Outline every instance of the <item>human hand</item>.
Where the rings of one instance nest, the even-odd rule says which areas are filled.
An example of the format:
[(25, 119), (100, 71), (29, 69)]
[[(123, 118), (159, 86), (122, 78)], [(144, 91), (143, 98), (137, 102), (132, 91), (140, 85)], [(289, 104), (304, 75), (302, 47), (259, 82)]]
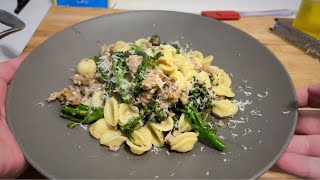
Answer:
[[(296, 128), (295, 133), (288, 147), (285, 152), (280, 158), (277, 163), (278, 167), (294, 175), (307, 178), (311, 178), (320, 179), (320, 110), (299, 110), (298, 115), (298, 120)], [(316, 84), (307, 88), (297, 89), (298, 106), (301, 108), (303, 107), (320, 108), (320, 84)]]
[(27, 167), (27, 163), (22, 153), (18, 144), (10, 131), (5, 118), (6, 116), (6, 112), (5, 108), (6, 97), (8, 86), (15, 73), (21, 62), (25, 59), (26, 55), (0, 63), (0, 178), (14, 178), (21, 174)]

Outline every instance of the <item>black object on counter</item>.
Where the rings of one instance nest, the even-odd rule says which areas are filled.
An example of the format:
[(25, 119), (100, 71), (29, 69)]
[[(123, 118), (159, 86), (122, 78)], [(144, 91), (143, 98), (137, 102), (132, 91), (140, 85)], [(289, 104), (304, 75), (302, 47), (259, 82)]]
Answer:
[(14, 12), (17, 14), (19, 14), (21, 11), (27, 4), (30, 0), (18, 0), (18, 3), (16, 8)]

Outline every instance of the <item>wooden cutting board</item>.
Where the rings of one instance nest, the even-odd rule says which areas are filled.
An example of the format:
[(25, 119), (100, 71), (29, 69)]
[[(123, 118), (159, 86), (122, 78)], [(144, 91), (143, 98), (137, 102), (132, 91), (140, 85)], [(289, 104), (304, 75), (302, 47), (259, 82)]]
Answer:
[[(280, 60), (289, 73), (296, 88), (305, 86), (320, 82), (320, 61), (307, 55), (302, 51), (296, 48), (281, 38), (269, 31), (269, 27), (273, 27), (275, 23), (273, 18), (263, 17), (255, 18), (257, 17), (243, 18), (241, 20), (233, 21), (223, 21), (226, 23), (246, 32), (258, 40), (273, 52)], [(74, 24), (102, 15), (124, 12), (124, 10), (104, 9), (79, 8), (59, 7), (51, 7), (47, 14), (41, 23), (24, 50), (24, 54), (30, 52), (39, 45), (57, 32), (62, 30)], [(284, 172), (274, 166), (260, 178), (277, 179), (289, 178), (291, 179), (296, 177)], [(31, 168), (25, 172), (20, 178), (33, 178), (42, 177), (33, 169)]]

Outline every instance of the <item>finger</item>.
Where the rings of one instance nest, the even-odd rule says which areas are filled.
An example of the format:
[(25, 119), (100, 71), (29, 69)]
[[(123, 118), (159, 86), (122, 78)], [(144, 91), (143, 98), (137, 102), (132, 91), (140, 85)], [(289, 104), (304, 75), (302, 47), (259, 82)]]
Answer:
[(308, 107), (319, 108), (320, 106), (320, 84), (316, 84), (311, 86), (299, 89), (296, 92), (298, 100), (298, 106), (301, 107)]
[[(3, 116), (5, 116), (5, 110), (4, 110), (6, 99), (6, 95), (8, 86), (6, 82), (5, 81), (0, 79), (0, 117), (2, 113)], [(1, 116), (0, 118), (1, 120)]]
[(307, 107), (308, 103), (308, 94), (307, 87), (303, 87), (305, 88), (300, 88), (296, 90), (296, 94), (298, 101), (298, 107), (302, 108), (303, 107)]
[(315, 84), (317, 85), (313, 85), (308, 88), (308, 96), (309, 94), (308, 102), (308, 106), (311, 107), (316, 108), (320, 108), (320, 84)]
[(298, 119), (295, 132), (298, 134), (310, 134), (308, 135), (315, 134), (320, 134), (320, 111), (318, 110), (299, 110), (298, 115)]
[(20, 56), (16, 58), (3, 62), (0, 63), (0, 78), (8, 84), (11, 80), (16, 71), (20, 65), (26, 57), (29, 54), (25, 54), (25, 55)]
[(294, 135), (287, 149), (286, 148), (286, 152), (299, 154), (300, 155), (320, 157), (320, 135)]
[(293, 153), (284, 153), (277, 162), (277, 166), (286, 171), (297, 176), (308, 178), (312, 178), (316, 179), (320, 178), (320, 170), (319, 172), (320, 166), (320, 158), (318, 157), (310, 157), (297, 154)]

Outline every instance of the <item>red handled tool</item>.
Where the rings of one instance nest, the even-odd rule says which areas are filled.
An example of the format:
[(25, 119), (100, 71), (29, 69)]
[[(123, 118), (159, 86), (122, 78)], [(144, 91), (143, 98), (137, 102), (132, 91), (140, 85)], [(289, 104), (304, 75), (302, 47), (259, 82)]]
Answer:
[(281, 17), (285, 17), (292, 16), (296, 14), (296, 11), (286, 9), (283, 9), (279, 10), (261, 11), (245, 11), (241, 12), (235, 11), (203, 11), (202, 10), (201, 15), (204, 16), (219, 20), (238, 20), (242, 17), (257, 16), (264, 16)]

